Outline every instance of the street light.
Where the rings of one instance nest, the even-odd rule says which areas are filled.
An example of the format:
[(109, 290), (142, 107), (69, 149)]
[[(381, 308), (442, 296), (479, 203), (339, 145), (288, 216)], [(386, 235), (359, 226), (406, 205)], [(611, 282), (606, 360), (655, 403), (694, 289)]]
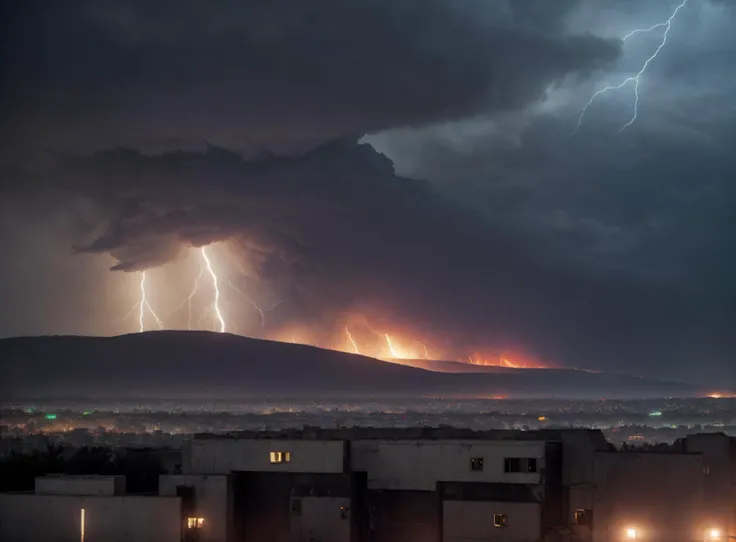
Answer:
[(638, 540), (639, 536), (639, 530), (635, 527), (627, 527), (625, 530), (625, 536), (627, 540)]

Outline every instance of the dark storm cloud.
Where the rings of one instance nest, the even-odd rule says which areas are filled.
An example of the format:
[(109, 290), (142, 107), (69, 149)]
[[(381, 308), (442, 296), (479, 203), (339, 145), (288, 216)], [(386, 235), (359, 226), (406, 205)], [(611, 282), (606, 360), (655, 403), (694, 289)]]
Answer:
[[(288, 262), (300, 260), (305, 247), (317, 244), (335, 228), (347, 228), (365, 212), (379, 214), (383, 205), (390, 209), (419, 205), (430, 193), (424, 183), (395, 177), (391, 162), (368, 146), (345, 140), (331, 143), (303, 156), (290, 158), (268, 158), (247, 162), (238, 155), (213, 146), (205, 153), (179, 152), (150, 156), (127, 150), (99, 152), (92, 157), (67, 160), (60, 170), (50, 172), (43, 186), (60, 190), (68, 195), (90, 198), (106, 208), (109, 217), (104, 233), (85, 245), (77, 248), (78, 252), (108, 252), (120, 261), (113, 269), (129, 271), (160, 265), (175, 257), (177, 248), (191, 245), (200, 246), (225, 239), (238, 238), (253, 248)], [(364, 225), (355, 222), (356, 235), (361, 235)]]
[(404, 327), (434, 339), (453, 354), (462, 355), (470, 349), (518, 347), (531, 354), (563, 364), (618, 369), (621, 352), (615, 347), (620, 341), (635, 346), (626, 358), (644, 359), (656, 352), (675, 353), (678, 341), (662, 342), (674, 329), (685, 330), (690, 324), (685, 300), (666, 288), (609, 274), (592, 277), (569, 269), (553, 257), (530, 254), (521, 239), (495, 234), (486, 221), (467, 214), (434, 193), (427, 184), (396, 176), (390, 161), (367, 145), (342, 140), (297, 158), (271, 158), (249, 163), (215, 147), (204, 153), (173, 153), (148, 157), (131, 151), (112, 151), (69, 161), (42, 177), (57, 189), (70, 188), (68, 193), (98, 201), (98, 183), (105, 179), (104, 198), (99, 200), (111, 217), (101, 235), (79, 250), (113, 254), (124, 270), (145, 269), (174, 256), (174, 248), (232, 238), (238, 240), (246, 259), (257, 250), (264, 281), (287, 278), (279, 295), (285, 306), (270, 325), (305, 320), (334, 326), (347, 311), (357, 311), (391, 329)]
[[(569, 21), (592, 4), (569, 0), (435, 0), (191, 2), (120, 2), (115, 1), (3, 3), (4, 129), (6, 162), (31, 153), (55, 158), (6, 166), (2, 189), (5, 201), (46, 197), (46, 206), (75, 204), (77, 262), (87, 253), (113, 255), (115, 269), (134, 272), (177, 259), (184, 248), (229, 239), (253, 262), (260, 280), (276, 282), (284, 307), (273, 319), (330, 323), (352, 310), (450, 345), (447, 352), (510, 346), (564, 365), (619, 370), (660, 376), (673, 364), (678, 375), (703, 376), (684, 368), (695, 360), (712, 374), (727, 375), (723, 361), (734, 349), (728, 334), (729, 307), (697, 299), (677, 281), (641, 269), (638, 253), (657, 260), (663, 239), (676, 230), (718, 274), (724, 271), (704, 239), (711, 229), (680, 222), (674, 231), (672, 200), (689, 198), (686, 182), (670, 182), (663, 162), (688, 155), (688, 144), (662, 151), (645, 136), (614, 144), (591, 129), (572, 139), (548, 104), (589, 75), (612, 75), (621, 43), (594, 37)], [(462, 127), (435, 146), (419, 137), (413, 177), (431, 179), (433, 185), (396, 175), (391, 160), (355, 140), (366, 132), (470, 117), (482, 113), (469, 135)], [(642, 105), (657, 104), (671, 127), (702, 135), (705, 126), (691, 116), (683, 123), (662, 92)], [(711, 209), (714, 229), (731, 227), (716, 199), (726, 194), (716, 187)], [(670, 184), (684, 194), (668, 194), (655, 218), (649, 208)], [(661, 19), (661, 10), (650, 11), (631, 12), (649, 25)], [(592, 14), (596, 25), (622, 27), (620, 19)], [(407, 163), (408, 146), (393, 145), (395, 163)], [(621, 176), (643, 163), (641, 176)], [(697, 165), (673, 169), (696, 176)], [(90, 153), (119, 146), (137, 149)], [(669, 252), (668, 268), (680, 262)], [(586, 100), (590, 95), (585, 87), (576, 98)], [(40, 212), (28, 220), (44, 223)], [(700, 99), (702, 111), (714, 102)]]
[(574, 2), (523, 1), (457, 3), (445, 0), (382, 0), (347, 2), (340, 0), (138, 2), (107, 0), (63, 2), (43, 1), (3, 4), (4, 97), (15, 146), (31, 143), (38, 149), (101, 148), (127, 145), (154, 150), (210, 142), (253, 152), (305, 148), (340, 136), (467, 115), (475, 112), (518, 108), (538, 98), (550, 84), (573, 72), (589, 72), (614, 62), (620, 45), (587, 35), (565, 35), (559, 22)]
[[(481, 214), (499, 230), (525, 232), (536, 251), (548, 251), (590, 277), (610, 273), (673, 292), (671, 299), (687, 298), (681, 324), (672, 323), (667, 315), (649, 326), (676, 329), (677, 336), (661, 342), (679, 345), (671, 352), (653, 350), (641, 364), (695, 375), (710, 371), (734, 382), (736, 374), (730, 364), (736, 348), (731, 329), (736, 328), (736, 289), (732, 280), (736, 267), (732, 248), (736, 239), (736, 224), (730, 203), (736, 198), (736, 162), (731, 151), (736, 137), (736, 109), (733, 104), (736, 82), (732, 68), (735, 43), (731, 26), (733, 3), (691, 1), (674, 23), (667, 43), (642, 79), (638, 121), (621, 133), (619, 128), (631, 118), (634, 95), (631, 88), (605, 95), (590, 109), (579, 132), (572, 136), (580, 109), (597, 89), (617, 84), (637, 71), (658, 45), (662, 35), (640, 36), (626, 45), (621, 62), (614, 69), (601, 72), (587, 82), (562, 85), (544, 101), (515, 116), (486, 118), (388, 134), (370, 140), (394, 159), (401, 174), (428, 178), (442, 193), (466, 205), (469, 213)], [(597, 2), (586, 5), (601, 32), (621, 34), (665, 20), (679, 2), (621, 2), (603, 19)]]

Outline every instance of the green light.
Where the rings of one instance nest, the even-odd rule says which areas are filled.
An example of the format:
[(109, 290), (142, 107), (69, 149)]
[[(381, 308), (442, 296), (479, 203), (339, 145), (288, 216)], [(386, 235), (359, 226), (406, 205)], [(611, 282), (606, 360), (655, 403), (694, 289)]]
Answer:
[(56, 414), (46, 414), (45, 417), (46, 419), (50, 420), (54, 420), (58, 417), (57, 416)]
[(662, 416), (662, 412), (660, 411), (653, 411), (649, 413), (650, 418), (651, 417), (657, 417)]
[(82, 415), (86, 416), (90, 414), (90, 412), (88, 411), (86, 411), (82, 413), (84, 414)]

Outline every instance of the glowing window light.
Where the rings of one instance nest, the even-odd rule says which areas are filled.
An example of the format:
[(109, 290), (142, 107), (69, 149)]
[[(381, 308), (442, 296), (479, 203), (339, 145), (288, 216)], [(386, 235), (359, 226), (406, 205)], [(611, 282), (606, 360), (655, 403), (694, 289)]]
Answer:
[(269, 457), (270, 463), (274, 464), (285, 463), (289, 463), (291, 459), (291, 454), (289, 452), (271, 451)]
[(199, 529), (203, 527), (204, 522), (204, 518), (198, 517), (188, 517), (187, 520), (187, 528), (190, 529)]

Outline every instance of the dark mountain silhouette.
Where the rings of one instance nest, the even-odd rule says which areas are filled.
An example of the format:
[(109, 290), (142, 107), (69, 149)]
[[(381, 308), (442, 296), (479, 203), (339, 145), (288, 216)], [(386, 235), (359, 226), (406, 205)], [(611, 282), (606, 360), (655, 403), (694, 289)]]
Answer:
[(218, 333), (165, 331), (127, 335), (109, 338), (68, 336), (26, 337), (0, 340), (0, 397), (9, 398), (50, 396), (59, 397), (229, 397), (321, 397), (379, 396), (410, 397), (416, 396), (479, 397), (502, 395), (513, 397), (572, 397), (589, 398), (685, 396), (703, 395), (705, 391), (692, 385), (651, 380), (631, 376), (562, 369), (503, 369), (499, 371), (464, 373), (437, 372), (309, 346), (272, 342)]

